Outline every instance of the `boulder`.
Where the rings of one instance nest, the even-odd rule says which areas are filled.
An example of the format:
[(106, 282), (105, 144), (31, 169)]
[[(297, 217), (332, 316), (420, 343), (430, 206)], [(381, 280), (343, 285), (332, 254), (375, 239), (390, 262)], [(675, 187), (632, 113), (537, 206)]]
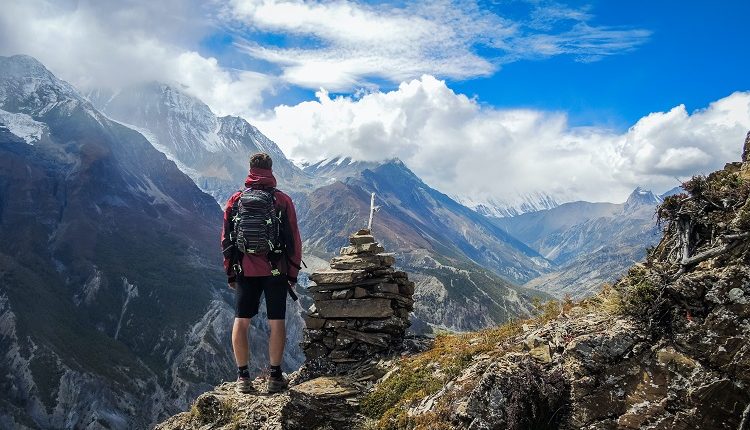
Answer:
[(354, 236), (350, 236), (349, 240), (351, 245), (360, 245), (370, 243), (375, 243), (375, 238), (371, 235), (352, 235)]
[(415, 290), (415, 283), (413, 282), (408, 282), (406, 283), (399, 283), (399, 293), (403, 295), (411, 296), (414, 294)]
[(388, 340), (390, 336), (382, 333), (378, 334), (374, 333), (366, 333), (342, 328), (339, 331), (340, 334), (359, 341), (381, 348), (386, 348), (389, 344)]
[(322, 423), (335, 428), (352, 428), (357, 410), (355, 398), (359, 395), (359, 391), (351, 379), (343, 376), (327, 376), (313, 379), (289, 388), (289, 402), (283, 411), (286, 418), (284, 428), (318, 428)]
[(308, 287), (308, 291), (312, 293), (318, 292), (333, 291), (343, 289), (348, 289), (354, 287), (363, 287), (377, 284), (388, 280), (385, 278), (366, 278), (355, 282), (343, 284), (326, 284), (316, 285)]
[(364, 332), (376, 332), (387, 333), (396, 335), (399, 334), (403, 335), (404, 330), (409, 326), (409, 322), (403, 319), (393, 316), (387, 319), (365, 321), (358, 329)]
[(319, 358), (326, 356), (329, 352), (328, 348), (322, 344), (318, 342), (313, 342), (305, 345), (304, 351), (306, 358), (311, 360)]
[(317, 303), (317, 309), (320, 316), (324, 318), (386, 318), (392, 315), (394, 311), (391, 306), (391, 300), (382, 298), (368, 298), (364, 299), (326, 300)]
[(356, 245), (347, 246), (340, 249), (340, 255), (348, 255), (364, 253), (370, 253), (374, 254), (381, 253), (386, 250), (376, 242), (372, 243), (367, 243)]
[(338, 290), (331, 293), (331, 299), (337, 300), (344, 299), (352, 298), (354, 295), (354, 290), (350, 289), (341, 289), (343, 290)]
[(309, 278), (318, 285), (325, 284), (347, 284), (359, 281), (366, 277), (366, 272), (363, 270), (329, 270), (327, 271), (321, 271), (310, 274)]
[(389, 267), (395, 264), (395, 257), (393, 254), (381, 253), (378, 256), (380, 260), (380, 265), (384, 267)]
[(351, 255), (346, 255), (335, 257), (331, 260), (330, 266), (332, 269), (345, 270), (373, 270), (379, 268), (383, 265), (381, 261), (383, 259), (379, 256), (374, 254), (355, 254)]
[(307, 315), (304, 317), (306, 328), (308, 329), (312, 329), (314, 330), (323, 328), (324, 324), (325, 324), (326, 320), (322, 318), (318, 318)]

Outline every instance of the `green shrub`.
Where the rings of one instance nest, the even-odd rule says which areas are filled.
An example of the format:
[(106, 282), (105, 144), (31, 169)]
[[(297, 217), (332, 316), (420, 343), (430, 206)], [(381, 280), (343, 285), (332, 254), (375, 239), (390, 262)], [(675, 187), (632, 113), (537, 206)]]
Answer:
[(621, 298), (623, 312), (638, 317), (647, 317), (652, 309), (656, 299), (659, 294), (659, 288), (660, 280), (659, 276), (643, 265), (636, 265), (631, 268), (628, 273), (617, 285)]

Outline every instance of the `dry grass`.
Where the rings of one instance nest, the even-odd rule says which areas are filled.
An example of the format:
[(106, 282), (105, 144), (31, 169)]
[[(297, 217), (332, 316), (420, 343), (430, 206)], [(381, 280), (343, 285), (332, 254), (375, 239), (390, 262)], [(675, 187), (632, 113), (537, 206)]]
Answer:
[(474, 358), (480, 354), (501, 355), (503, 351), (500, 345), (505, 341), (521, 332), (521, 325), (517, 322), (511, 322), (501, 326), (464, 334), (440, 335), (436, 338), (433, 348), (423, 353), (402, 359), (398, 364), (397, 370), (375, 388), (361, 403), (363, 414), (378, 420), (375, 428), (384, 429), (414, 428), (417, 424), (406, 412), (418, 401), (437, 392), (472, 363)]
[(605, 285), (599, 295), (576, 303), (567, 295), (562, 301), (534, 302), (536, 316), (529, 319), (513, 321), (500, 326), (469, 333), (442, 333), (438, 335), (432, 348), (422, 353), (401, 359), (396, 370), (363, 399), (360, 410), (372, 420), (367, 425), (368, 430), (415, 429), (428, 429), (432, 430), (453, 429), (449, 419), (455, 408), (455, 402), (473, 389), (477, 381), (467, 381), (439, 398), (429, 411), (416, 416), (410, 416), (408, 411), (423, 399), (436, 393), (459, 375), (474, 362), (476, 357), (483, 354), (496, 358), (502, 356), (513, 349), (512, 338), (521, 334), (523, 324), (535, 326), (543, 325), (576, 308), (583, 308), (615, 314), (622, 314), (624, 309), (621, 294), (609, 285)]

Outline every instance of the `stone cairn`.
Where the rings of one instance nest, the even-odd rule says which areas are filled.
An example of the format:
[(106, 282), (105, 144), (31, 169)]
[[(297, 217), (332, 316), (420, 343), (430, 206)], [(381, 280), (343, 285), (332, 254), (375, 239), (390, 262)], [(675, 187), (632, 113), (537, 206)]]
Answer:
[(400, 350), (406, 331), (410, 324), (408, 317), (413, 305), (414, 282), (409, 281), (406, 272), (394, 270), (395, 258), (376, 242), (369, 229), (363, 229), (349, 237), (350, 246), (341, 248), (340, 255), (332, 258), (329, 269), (311, 274), (310, 279), (316, 284), (307, 288), (315, 301), (305, 319), (306, 329), (302, 345), (308, 362), (316, 362), (338, 368), (367, 360)]

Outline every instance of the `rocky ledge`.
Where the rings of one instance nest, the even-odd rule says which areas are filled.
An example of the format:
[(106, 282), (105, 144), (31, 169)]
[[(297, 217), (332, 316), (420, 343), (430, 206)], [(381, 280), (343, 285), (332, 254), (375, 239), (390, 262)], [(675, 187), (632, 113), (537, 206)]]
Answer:
[(353, 420), (357, 397), (360, 393), (359, 388), (351, 383), (350, 378), (338, 377), (322, 377), (293, 386), (288, 392), (273, 394), (265, 394), (265, 381), (259, 378), (254, 381), (255, 393), (238, 395), (234, 383), (224, 383), (211, 392), (205, 393), (198, 397), (190, 411), (179, 414), (156, 426), (155, 430), (188, 429), (271, 429), (275, 430), (312, 428), (327, 426), (334, 428), (344, 428)]

